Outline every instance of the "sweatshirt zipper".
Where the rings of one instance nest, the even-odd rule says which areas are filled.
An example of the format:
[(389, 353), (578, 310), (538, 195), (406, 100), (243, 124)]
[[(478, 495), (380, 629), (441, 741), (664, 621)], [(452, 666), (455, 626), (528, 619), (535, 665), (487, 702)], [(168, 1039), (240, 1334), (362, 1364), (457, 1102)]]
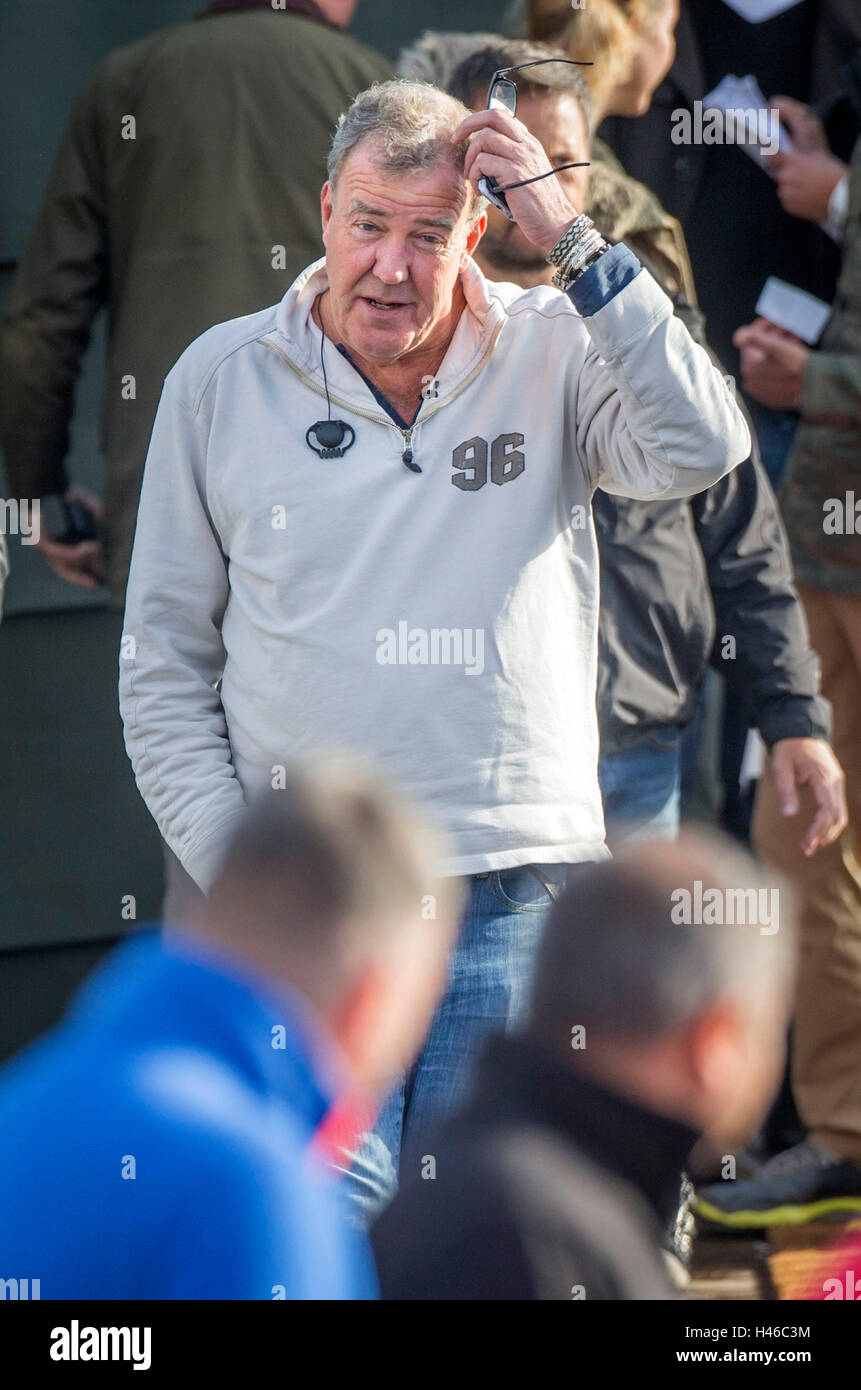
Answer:
[[(402, 463), (413, 472), (422, 472), (421, 468), (414, 460), (412, 441), (413, 427), (403, 430), (387, 417), (364, 409), (338, 397), (330, 391), (329, 400), (342, 409), (350, 411), (359, 416), (386, 425), (402, 436)], [(473, 369), (450, 395), (425, 412), (417, 424), (423, 423), (462, 392), (472, 381), (484, 365), (492, 351), (502, 327), (501, 321), (495, 328), (485, 353)], [(307, 375), (275, 344), (265, 335), (259, 341), (276, 353), (279, 357), (302, 382), (324, 399), (326, 398), (323, 388)]]
[(412, 428), (400, 431), (403, 436), (404, 446), (402, 456), (402, 461), (406, 467), (415, 472), (422, 472), (421, 468), (414, 460), (412, 445)]

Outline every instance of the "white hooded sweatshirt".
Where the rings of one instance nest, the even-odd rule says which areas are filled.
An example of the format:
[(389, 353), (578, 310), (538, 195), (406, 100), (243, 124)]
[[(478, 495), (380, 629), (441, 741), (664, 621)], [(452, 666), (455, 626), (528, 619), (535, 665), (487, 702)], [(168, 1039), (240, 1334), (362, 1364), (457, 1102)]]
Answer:
[[(146, 462), (125, 616), (119, 687), (126, 742), (141, 792), (168, 843), (203, 890), (211, 886), (225, 842), (251, 795), (277, 784), (280, 768), (315, 751), (338, 748), (369, 755), (448, 832), (452, 853), (441, 873), (468, 874), (531, 863), (572, 862), (606, 856), (597, 764), (596, 688), (598, 564), (590, 501), (594, 488), (639, 499), (691, 495), (711, 485), (749, 453), (748, 430), (722, 377), (673, 314), (670, 301), (644, 269), (587, 319), (563, 292), (488, 282), (471, 261), (461, 278), (467, 305), (409, 436), (397, 427), (356, 370), (314, 324), (310, 308), (327, 283), (324, 261), (308, 267), (274, 308), (214, 327), (189, 346), (166, 379)], [(310, 426), (326, 417), (321, 346), (334, 416), (352, 426), (356, 439), (342, 458), (321, 459), (305, 439)], [(408, 448), (420, 473), (403, 465)]]

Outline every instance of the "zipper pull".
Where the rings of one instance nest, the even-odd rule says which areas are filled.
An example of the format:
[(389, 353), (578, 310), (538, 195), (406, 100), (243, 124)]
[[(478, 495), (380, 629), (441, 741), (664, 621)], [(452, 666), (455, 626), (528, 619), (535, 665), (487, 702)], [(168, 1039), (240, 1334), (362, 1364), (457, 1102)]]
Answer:
[(419, 473), (423, 471), (419, 465), (413, 461), (413, 451), (411, 447), (411, 440), (412, 430), (403, 431), (404, 445), (402, 456), (402, 461), (407, 468), (416, 473)]

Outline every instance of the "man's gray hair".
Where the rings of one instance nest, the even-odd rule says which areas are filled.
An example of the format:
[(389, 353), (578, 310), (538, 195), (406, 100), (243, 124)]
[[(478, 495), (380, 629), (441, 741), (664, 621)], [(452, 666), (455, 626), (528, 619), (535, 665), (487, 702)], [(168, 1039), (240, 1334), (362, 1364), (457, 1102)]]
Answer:
[[(328, 178), (334, 189), (345, 160), (364, 140), (373, 140), (382, 170), (394, 174), (407, 174), (432, 168), (446, 160), (463, 176), (467, 143), (452, 146), (450, 137), (470, 112), (465, 106), (447, 93), (428, 83), (396, 79), (375, 84), (358, 95), (348, 110), (340, 117), (332, 140), (327, 162)], [(469, 185), (468, 221), (471, 226), (485, 208), (485, 200)]]
[(717, 1000), (737, 996), (751, 1010), (788, 998), (796, 962), (794, 909), (789, 886), (768, 874), (740, 847), (717, 833), (684, 832), (677, 843), (624, 844), (613, 860), (573, 866), (568, 886), (550, 914), (540, 949), (531, 999), (530, 1032), (552, 1046), (571, 1046), (572, 1029), (581, 1025), (588, 1037), (634, 1042), (660, 1038), (696, 1020)]

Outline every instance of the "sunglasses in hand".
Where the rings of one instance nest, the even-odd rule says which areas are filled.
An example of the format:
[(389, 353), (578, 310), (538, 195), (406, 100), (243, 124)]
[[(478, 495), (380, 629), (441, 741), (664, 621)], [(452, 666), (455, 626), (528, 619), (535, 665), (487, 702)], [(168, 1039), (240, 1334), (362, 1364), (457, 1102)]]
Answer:
[[(580, 66), (592, 66), (591, 62), (561, 59), (544, 59), (498, 70), (493, 75), (488, 90), (487, 109), (500, 109), (512, 116), (516, 115), (517, 99), (517, 87), (508, 75), (525, 69), (551, 62), (562, 62)], [(502, 186), (491, 176), (480, 176), (477, 187), (480, 193), (510, 220), (515, 220), (504, 195), (509, 190), (527, 185), (571, 168), (588, 167), (590, 161), (564, 164), (543, 174)]]

